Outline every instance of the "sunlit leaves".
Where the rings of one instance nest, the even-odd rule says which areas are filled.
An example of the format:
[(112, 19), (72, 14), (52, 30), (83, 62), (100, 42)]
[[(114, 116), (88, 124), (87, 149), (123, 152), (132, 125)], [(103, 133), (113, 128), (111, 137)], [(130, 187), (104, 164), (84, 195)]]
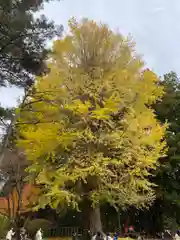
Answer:
[(77, 207), (80, 202), (87, 198), (95, 205), (105, 201), (113, 205), (127, 206), (132, 204), (141, 206), (154, 199), (152, 186), (148, 179), (151, 169), (156, 168), (158, 158), (165, 154), (164, 130), (166, 126), (161, 126), (157, 120), (150, 105), (163, 95), (163, 89), (158, 86), (158, 79), (152, 71), (142, 71), (143, 63), (135, 53), (132, 43), (119, 34), (114, 33), (105, 25), (86, 20), (78, 23), (73, 19), (70, 23), (71, 35), (54, 43), (54, 53), (51, 57), (51, 71), (48, 75), (37, 80), (36, 91), (32, 98), (31, 111), (22, 111), (21, 123), (29, 118), (38, 120), (37, 125), (29, 124), (25, 126), (20, 123), (20, 132), (24, 138), (17, 143), (25, 149), (29, 159), (33, 162), (37, 162), (42, 168), (38, 168), (36, 181), (44, 186), (44, 191), (53, 207), (66, 204)]

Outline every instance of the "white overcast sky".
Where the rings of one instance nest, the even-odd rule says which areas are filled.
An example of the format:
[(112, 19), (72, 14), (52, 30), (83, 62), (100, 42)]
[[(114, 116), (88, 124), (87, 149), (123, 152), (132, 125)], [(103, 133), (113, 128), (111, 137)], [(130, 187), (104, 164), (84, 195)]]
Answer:
[[(67, 22), (72, 17), (79, 19), (86, 17), (97, 21), (101, 21), (108, 24), (112, 29), (117, 30), (123, 34), (126, 35), (130, 33), (136, 42), (138, 53), (142, 54), (144, 59), (148, 66), (154, 70), (159, 76), (171, 70), (176, 71), (180, 76), (180, 0), (62, 0), (59, 2), (53, 2), (46, 4), (43, 12), (49, 19), (53, 19), (58, 24), (63, 24), (67, 31)], [(13, 88), (7, 90), (1, 89), (0, 91), (1, 101), (2, 105), (8, 106), (12, 106), (16, 104), (16, 101), (19, 95), (19, 91)]]

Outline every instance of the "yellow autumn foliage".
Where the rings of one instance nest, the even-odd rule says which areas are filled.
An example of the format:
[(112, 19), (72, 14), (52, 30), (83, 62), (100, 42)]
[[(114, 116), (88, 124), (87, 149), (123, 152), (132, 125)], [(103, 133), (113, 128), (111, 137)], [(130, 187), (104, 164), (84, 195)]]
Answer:
[(37, 78), (35, 90), (23, 110), (19, 121), (19, 130), (22, 138), (18, 140), (17, 144), (24, 149), (31, 164), (29, 171), (37, 174), (36, 182), (44, 187), (44, 194), (40, 200), (41, 205), (49, 204), (53, 207), (68, 205), (76, 208), (80, 202), (87, 199), (94, 205), (98, 205), (102, 202), (108, 202), (114, 206), (125, 206), (129, 205), (144, 206), (153, 200), (154, 196), (151, 182), (149, 180), (152, 170), (156, 168), (159, 158), (165, 154), (164, 134), (166, 126), (162, 126), (156, 119), (152, 106), (163, 94), (163, 90), (159, 85), (159, 79), (151, 70), (144, 70), (144, 64), (134, 50), (134, 43), (121, 35), (110, 30), (108, 26), (91, 21), (84, 20), (79, 23), (72, 19), (69, 23), (70, 33), (64, 38), (54, 42), (53, 53), (50, 57), (49, 62), (50, 73), (46, 76)]

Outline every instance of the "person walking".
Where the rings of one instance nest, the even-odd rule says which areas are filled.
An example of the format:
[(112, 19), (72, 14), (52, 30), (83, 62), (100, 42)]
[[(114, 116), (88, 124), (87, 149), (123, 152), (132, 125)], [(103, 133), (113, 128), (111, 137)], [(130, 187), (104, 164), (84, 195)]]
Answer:
[(106, 240), (106, 239), (103, 234), (102, 232), (98, 231), (92, 238), (92, 240)]
[(115, 232), (113, 240), (118, 240), (118, 234), (116, 233)]
[(12, 240), (12, 239), (15, 234), (14, 230), (13, 229), (12, 227), (7, 233), (6, 238), (6, 240)]
[(180, 232), (177, 230), (174, 237), (175, 240), (180, 240)]
[(106, 238), (106, 240), (113, 240), (111, 236), (110, 237), (110, 233), (107, 233)]

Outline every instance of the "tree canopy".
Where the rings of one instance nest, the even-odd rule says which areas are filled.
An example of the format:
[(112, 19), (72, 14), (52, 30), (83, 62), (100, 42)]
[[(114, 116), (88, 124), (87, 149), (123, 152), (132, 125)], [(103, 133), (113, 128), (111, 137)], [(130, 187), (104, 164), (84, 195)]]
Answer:
[(35, 18), (34, 13), (43, 7), (43, 3), (48, 1), (46, 0), (36, 0), (38, 1), (30, 0), (0, 0), (0, 85), (6, 85), (8, 81), (8, 83), (23, 87), (27, 86), (32, 85), (33, 81), (32, 75), (36, 74), (37, 75), (41, 74), (45, 71), (46, 67), (44, 61), (48, 52), (45, 46), (46, 42), (62, 32), (62, 26), (55, 26), (53, 22), (47, 20), (45, 16), (41, 15), (39, 18)]
[[(44, 15), (35, 18), (35, 13), (42, 9), (45, 2), (50, 2), (47, 0), (0, 0), (0, 87), (12, 85), (23, 88), (25, 92), (34, 84), (35, 75), (44, 75), (48, 69), (45, 62), (47, 54), (50, 51), (46, 46), (47, 41), (52, 39), (56, 36), (60, 36), (62, 31), (62, 26), (56, 26), (53, 21), (49, 21)], [(4, 180), (6, 183), (2, 189), (1, 187), (1, 194), (5, 197), (0, 199), (3, 210), (11, 220), (17, 230), (16, 234), (18, 239), (20, 237), (18, 228), (20, 220), (20, 215), (30, 199), (24, 197), (24, 187), (26, 174), (25, 169), (27, 164), (22, 163), (21, 158), (13, 144), (16, 119), (14, 112), (15, 109), (6, 109), (0, 106), (0, 120), (1, 134), (6, 136), (1, 136), (0, 167), (0, 180)]]
[(144, 64), (134, 51), (134, 43), (121, 35), (110, 30), (106, 25), (86, 20), (79, 23), (72, 19), (69, 23), (70, 34), (64, 38), (54, 42), (53, 54), (49, 58), (50, 74), (37, 78), (33, 95), (29, 97), (21, 112), (21, 116), (18, 122), (20, 138), (17, 143), (19, 147), (23, 149), (31, 163), (29, 171), (35, 178), (36, 182), (43, 187), (43, 194), (40, 200), (40, 207), (50, 204), (54, 209), (59, 205), (63, 206), (80, 207), (82, 203), (86, 202), (86, 208), (96, 209), (102, 203), (107, 202), (116, 207), (122, 207), (130, 205), (143, 206), (154, 200), (153, 187), (148, 178), (152, 169), (156, 168), (158, 160), (165, 152), (164, 134), (166, 126), (159, 123), (151, 106), (163, 96), (163, 89), (159, 84), (159, 79), (151, 70), (144, 70)]
[(178, 218), (178, 214), (180, 210), (180, 200), (179, 202), (180, 197), (179, 193), (180, 189), (180, 179), (179, 175), (180, 171), (180, 151), (179, 147), (180, 141), (180, 110), (179, 112), (180, 106), (180, 84), (178, 76), (174, 71), (169, 73), (165, 74), (161, 82), (164, 87), (165, 93), (161, 101), (156, 104), (155, 107), (158, 119), (163, 123), (168, 122), (168, 127), (166, 133), (166, 138), (168, 149), (167, 156), (161, 159), (162, 164), (158, 169), (155, 182), (158, 186), (157, 198), (161, 199), (162, 209), (163, 214), (180, 222), (180, 219)]

